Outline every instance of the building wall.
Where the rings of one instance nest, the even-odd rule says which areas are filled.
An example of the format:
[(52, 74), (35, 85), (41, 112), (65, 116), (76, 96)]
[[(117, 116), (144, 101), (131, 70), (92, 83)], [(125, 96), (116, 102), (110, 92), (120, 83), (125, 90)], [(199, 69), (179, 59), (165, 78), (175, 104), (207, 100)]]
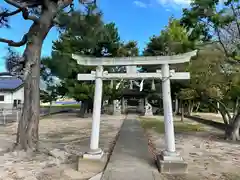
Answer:
[(14, 99), (22, 100), (21, 101), (23, 104), (24, 100), (24, 88), (23, 87), (21, 88), (15, 92), (13, 92), (12, 96), (13, 98), (12, 103)]
[(23, 87), (21, 88), (16, 91), (12, 93), (13, 92), (0, 92), (0, 96), (4, 95), (2, 96), (4, 96), (4, 101), (0, 101), (0, 108), (11, 108), (13, 107), (13, 103), (15, 99), (17, 100), (21, 100), (21, 103), (25, 102), (24, 101), (24, 89)]
[(0, 96), (4, 96), (4, 101), (0, 101), (0, 103), (4, 104), (9, 103), (13, 102), (12, 101), (12, 93), (10, 92), (0, 92)]

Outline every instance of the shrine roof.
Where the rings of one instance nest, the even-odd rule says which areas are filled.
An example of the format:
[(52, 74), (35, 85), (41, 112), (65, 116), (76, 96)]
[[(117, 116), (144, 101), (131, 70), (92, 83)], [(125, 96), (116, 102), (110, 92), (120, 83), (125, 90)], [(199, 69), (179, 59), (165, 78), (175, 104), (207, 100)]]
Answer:
[(124, 89), (122, 93), (122, 97), (130, 97), (128, 96), (135, 97), (143, 97), (147, 96), (147, 92), (136, 90), (132, 89), (134, 90), (128, 89)]

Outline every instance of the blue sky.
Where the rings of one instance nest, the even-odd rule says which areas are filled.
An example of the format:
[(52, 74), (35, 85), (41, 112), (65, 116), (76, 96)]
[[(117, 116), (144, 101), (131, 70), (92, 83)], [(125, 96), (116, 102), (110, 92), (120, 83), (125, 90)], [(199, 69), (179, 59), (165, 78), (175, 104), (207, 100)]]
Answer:
[[(153, 35), (158, 35), (163, 27), (167, 25), (170, 16), (179, 17), (181, 16), (182, 8), (188, 6), (190, 0), (114, 0), (114, 4), (112, 0), (98, 0), (100, 9), (103, 11), (104, 16), (104, 20), (106, 23), (110, 22), (114, 22), (118, 28), (121, 40), (126, 41), (133, 40), (137, 41), (141, 51), (145, 46), (149, 39)], [(21, 16), (17, 16), (10, 19), (11, 29), (0, 29), (0, 36), (8, 39), (17, 40), (21, 39), (22, 35), (27, 32), (30, 25), (31, 25), (31, 21), (27, 21), (23, 20)], [(50, 55), (52, 46), (52, 42), (58, 38), (58, 34), (56, 30), (52, 29), (48, 35), (45, 41), (43, 46), (42, 55), (45, 56)], [(4, 57), (6, 54), (6, 44), (0, 43), (0, 72), (5, 71), (4, 62)], [(18, 48), (17, 49), (20, 53), (24, 51), (24, 47)], [(0, 6), (4, 4), (3, 0), (0, 0)]]

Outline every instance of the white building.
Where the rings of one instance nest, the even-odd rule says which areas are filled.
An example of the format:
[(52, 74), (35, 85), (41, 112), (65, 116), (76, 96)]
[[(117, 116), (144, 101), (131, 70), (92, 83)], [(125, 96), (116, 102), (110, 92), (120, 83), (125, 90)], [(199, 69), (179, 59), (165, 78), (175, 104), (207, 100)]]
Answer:
[(5, 76), (6, 77), (2, 76), (4, 77), (0, 77), (0, 108), (6, 108), (6, 109), (10, 108), (14, 108), (18, 107), (22, 105), (24, 101), (24, 91), (23, 84), (22, 80), (15, 77)]

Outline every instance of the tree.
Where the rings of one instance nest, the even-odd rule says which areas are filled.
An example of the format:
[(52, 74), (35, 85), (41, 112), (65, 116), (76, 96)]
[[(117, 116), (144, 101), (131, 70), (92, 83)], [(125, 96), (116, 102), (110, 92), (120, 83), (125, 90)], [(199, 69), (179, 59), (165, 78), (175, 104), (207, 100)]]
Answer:
[[(188, 31), (181, 25), (179, 20), (170, 17), (168, 25), (162, 30), (159, 36), (154, 36), (150, 38), (150, 41), (145, 49), (143, 55), (146, 56), (156, 56), (173, 55), (178, 54), (185, 53), (194, 49), (196, 44), (195, 41), (190, 41), (188, 35)], [(182, 83), (176, 82), (172, 82), (171, 85), (172, 93), (172, 97), (175, 97), (175, 104), (176, 102), (175, 110), (175, 114), (177, 114), (179, 109), (178, 105), (179, 103), (178, 102), (179, 98), (182, 99), (180, 104), (183, 106), (183, 100), (187, 101), (188, 105), (192, 107), (192, 102), (195, 97), (186, 92), (189, 91), (194, 91), (189, 86), (189, 82), (185, 83), (181, 82)], [(189, 64), (179, 64), (175, 65), (171, 65), (170, 68), (172, 68), (176, 70), (177, 71), (189, 71)], [(157, 69), (161, 69), (161, 66), (148, 66), (143, 68), (149, 72), (156, 72)], [(179, 94), (180, 92), (186, 94), (184, 95), (189, 95), (188, 97), (180, 95)], [(190, 107), (187, 109), (191, 109)]]
[(160, 36), (154, 36), (150, 38), (150, 42), (148, 43), (146, 49), (145, 47), (143, 55), (147, 56), (152, 55), (150, 56), (165, 55), (171, 55), (183, 53), (187, 52), (191, 50), (195, 47), (195, 43), (194, 41), (190, 41), (188, 37), (188, 31), (181, 25), (179, 20), (170, 17), (168, 25), (161, 31)]
[[(124, 42), (120, 43), (120, 45), (117, 54), (118, 57), (134, 57), (139, 55), (139, 51), (137, 42), (135, 41), (127, 41), (129, 42)], [(123, 80), (122, 78), (121, 83), (117, 91), (113, 87), (110, 92), (111, 92), (111, 102), (114, 100), (119, 98), (120, 96), (120, 91), (121, 93), (124, 88), (129, 88), (133, 82), (137, 82), (134, 80)], [(110, 69), (110, 72), (121, 73), (127, 72), (126, 71), (126, 66), (117, 66)], [(116, 81), (112, 81), (112, 84), (113, 82), (115, 86), (114, 87), (118, 84), (114, 82)]]
[[(237, 72), (236, 71), (230, 67), (226, 67), (226, 59), (222, 53), (223, 52), (215, 51), (211, 52), (208, 50), (204, 51), (208, 53), (203, 57), (199, 57), (203, 59), (199, 63), (195, 63), (195, 67), (192, 67), (192, 70), (194, 70), (194, 75), (195, 83), (193, 84), (198, 92), (200, 96), (202, 101), (206, 103), (211, 105), (217, 111), (221, 113), (223, 120), (226, 125), (226, 133), (225, 137), (229, 139), (235, 140), (239, 140), (239, 125), (237, 124), (239, 121), (239, 106), (237, 93), (238, 93), (240, 88), (239, 83), (239, 67)], [(233, 103), (234, 112), (229, 104)], [(219, 107), (216, 105), (219, 104)], [(230, 113), (233, 112), (233, 115)]]
[[(3, 10), (0, 11), (0, 22), (3, 26), (7, 22), (6, 18), (17, 14), (21, 13), (24, 20), (30, 20), (33, 22), (29, 29), (29, 31), (24, 35), (20, 41), (16, 42), (15, 41), (2, 38), (0, 38), (0, 42), (8, 44), (8, 46), (17, 47), (27, 45), (22, 56), (19, 60), (20, 65), (22, 69), (22, 78), (24, 81), (24, 102), (23, 111), (20, 122), (18, 126), (18, 130), (16, 142), (17, 147), (21, 149), (28, 150), (32, 150), (37, 149), (38, 139), (38, 134), (39, 114), (40, 108), (39, 93), (40, 71), (40, 59), (42, 47), (43, 42), (47, 35), (50, 30), (56, 25), (58, 18), (59, 13), (64, 11), (66, 8), (70, 8), (73, 4), (73, 0), (17, 0), (19, 1), (11, 0), (4, 0), (7, 4), (12, 6), (17, 9), (13, 11)], [(81, 1), (81, 3), (85, 3), (85, 1)]]
[(119, 47), (117, 55), (121, 57), (131, 57), (138, 56), (139, 54), (139, 50), (137, 46), (138, 46), (136, 41), (128, 41), (130, 42), (122, 43), (121, 43), (120, 47)]
[(49, 86), (51, 85), (47, 85), (47, 86), (46, 90), (41, 90), (40, 93), (40, 100), (44, 103), (50, 103), (49, 109), (49, 113), (50, 113), (50, 109), (53, 101), (56, 101), (58, 97), (58, 87), (55, 85)]
[[(169, 21), (168, 26), (165, 27), (161, 32), (159, 36), (153, 36), (150, 38), (150, 42), (149, 42), (144, 50), (143, 55), (146, 56), (167, 56), (179, 54), (188, 52), (195, 49), (196, 43), (195, 41), (190, 41), (188, 35), (188, 31), (181, 25), (179, 20), (170, 17)], [(173, 65), (172, 67), (176, 68), (179, 70), (185, 70), (187, 66), (185, 65), (187, 64), (179, 64), (177, 65)], [(146, 67), (147, 72), (148, 71), (155, 72), (157, 68), (162, 68), (159, 66), (150, 66)]]
[[(207, 96), (209, 101), (222, 115), (224, 121), (226, 125), (226, 138), (234, 140), (239, 140), (240, 116), (240, 112), (239, 101), (236, 97), (236, 93), (239, 89), (238, 79), (239, 73), (239, 40), (240, 36), (239, 11), (239, 1), (231, 0), (225, 1), (223, 5), (220, 5), (220, 1), (213, 1), (209, 0), (205, 1), (194, 0), (191, 4), (191, 8), (183, 10), (183, 17), (180, 22), (189, 30), (191, 30), (190, 39), (201, 39), (205, 43), (211, 41), (214, 47), (222, 51), (226, 61), (221, 64), (221, 76), (219, 73), (219, 77), (224, 77), (225, 80), (220, 84), (212, 84), (208, 90), (205, 94), (212, 94)], [(234, 101), (234, 116), (229, 115), (231, 111), (228, 109), (226, 104), (230, 101)], [(211, 103), (216, 101), (220, 104), (219, 109), (216, 105), (216, 103)]]
[[(118, 56), (118, 53), (120, 45), (120, 40), (117, 28), (116, 28), (114, 23), (104, 24), (102, 20), (102, 13), (97, 10), (89, 9), (88, 13), (84, 14), (77, 12), (73, 12), (71, 16), (65, 18), (69, 23), (62, 32), (59, 39), (56, 41), (54, 43), (52, 54), (52, 58), (47, 60), (44, 62), (54, 76), (58, 77), (67, 90), (67, 95), (73, 98), (77, 101), (81, 101), (80, 117), (83, 117), (86, 110), (93, 105), (94, 82), (91, 81), (87, 82), (83, 82), (77, 81), (77, 74), (82, 73), (88, 73), (90, 74), (92, 70), (96, 70), (92, 67), (87, 67), (78, 65), (76, 61), (70, 57), (72, 53), (78, 54), (86, 56), (99, 57), (113, 57)], [(109, 87), (109, 82), (104, 82), (103, 99), (107, 96), (112, 92)], [(111, 72), (113, 68), (111, 67), (104, 69)]]
[(181, 20), (182, 25), (183, 25), (191, 32), (189, 35), (192, 40), (200, 39), (204, 42), (210, 42), (214, 41), (218, 45), (225, 55), (230, 62), (235, 63), (239, 61), (239, 50), (240, 28), (239, 19), (240, 15), (239, 10), (239, 0), (228, 0), (224, 2), (216, 0), (217, 1), (208, 0), (202, 1), (198, 0), (194, 0), (191, 4), (191, 8), (183, 10), (183, 16)]
[[(59, 96), (63, 95), (62, 92), (62, 86), (59, 84), (55, 82), (55, 78), (54, 78), (49, 70), (44, 63), (50, 59), (49, 57), (45, 57), (41, 59), (42, 62), (40, 72), (41, 78), (46, 86), (46, 88), (40, 90), (40, 100), (44, 103), (50, 103), (49, 110), (49, 115), (51, 112), (51, 106), (53, 101), (56, 101)], [(65, 91), (64, 92), (65, 94)]]

